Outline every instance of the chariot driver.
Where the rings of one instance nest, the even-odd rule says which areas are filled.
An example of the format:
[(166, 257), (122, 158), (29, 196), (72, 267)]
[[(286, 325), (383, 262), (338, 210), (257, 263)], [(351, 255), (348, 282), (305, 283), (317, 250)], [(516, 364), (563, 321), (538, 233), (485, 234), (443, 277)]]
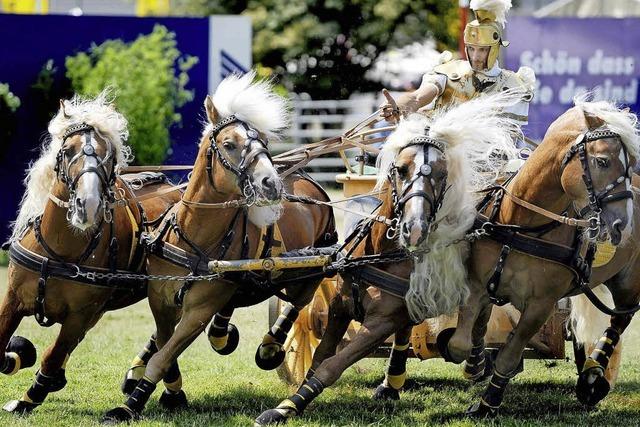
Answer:
[(511, 0), (471, 0), (470, 6), (477, 18), (465, 26), (464, 38), (467, 60), (453, 60), (451, 52), (443, 52), (438, 65), (423, 76), (420, 87), (413, 92), (405, 93), (397, 99), (397, 110), (390, 101), (383, 105), (382, 116), (388, 119), (399, 114), (405, 115), (415, 112), (424, 112), (451, 104), (461, 103), (485, 94), (490, 94), (510, 89), (521, 89), (524, 94), (521, 101), (503, 112), (521, 125), (527, 124), (529, 104), (534, 95), (535, 74), (530, 67), (522, 67), (516, 72), (500, 68), (498, 58), (501, 46), (507, 47), (509, 42), (503, 40), (502, 34), (506, 21), (506, 15), (511, 6)]

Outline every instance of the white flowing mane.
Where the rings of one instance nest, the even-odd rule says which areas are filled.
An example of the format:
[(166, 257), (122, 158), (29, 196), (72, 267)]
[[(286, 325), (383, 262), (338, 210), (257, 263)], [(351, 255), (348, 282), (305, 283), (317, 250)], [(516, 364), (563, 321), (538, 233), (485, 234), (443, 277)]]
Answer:
[(475, 217), (475, 203), (478, 196), (474, 192), (492, 184), (495, 177), (505, 162), (504, 157), (515, 158), (517, 151), (513, 140), (521, 134), (517, 124), (499, 113), (506, 107), (520, 101), (521, 94), (514, 92), (504, 92), (499, 94), (480, 98), (447, 110), (438, 111), (431, 119), (415, 113), (402, 121), (388, 140), (379, 157), (380, 172), (377, 187), (382, 187), (389, 169), (402, 147), (406, 146), (413, 138), (425, 135), (425, 128), (429, 127), (428, 136), (445, 143), (445, 153), (447, 160), (449, 190), (436, 217), (439, 227), (427, 238), (431, 252), (416, 262), (410, 280), (410, 288), (405, 298), (410, 316), (416, 322), (443, 314), (450, 314), (466, 301), (469, 294), (465, 262), (468, 252), (467, 243), (446, 246), (453, 240), (462, 237), (471, 226)]
[[(237, 118), (249, 124), (257, 130), (263, 133), (270, 139), (279, 139), (283, 131), (287, 129), (290, 123), (290, 108), (286, 99), (274, 93), (273, 86), (270, 81), (264, 80), (255, 81), (255, 72), (252, 70), (242, 76), (233, 74), (225, 78), (218, 86), (212, 99), (221, 120), (235, 114)], [(214, 124), (208, 123), (203, 134), (208, 133)]]
[(100, 137), (111, 143), (115, 150), (117, 162), (116, 172), (127, 165), (133, 158), (130, 147), (125, 145), (128, 134), (127, 122), (123, 115), (117, 112), (110, 100), (109, 90), (105, 90), (93, 99), (83, 98), (76, 94), (71, 100), (64, 100), (64, 112), (62, 107), (48, 125), (48, 131), (50, 135), (41, 148), (41, 155), (37, 160), (29, 165), (24, 182), (26, 189), (21, 202), (17, 219), (12, 225), (12, 233), (11, 240), (16, 240), (31, 221), (42, 214), (48, 201), (48, 195), (57, 179), (54, 169), (56, 162), (56, 157), (63, 143), (62, 137), (67, 129), (73, 124), (84, 123), (92, 126)]
[(586, 100), (591, 97), (591, 93), (585, 93), (574, 98), (574, 104), (590, 115), (595, 116), (604, 121), (609, 129), (620, 135), (622, 142), (630, 155), (637, 159), (639, 158), (640, 150), (640, 129), (637, 116), (632, 112), (619, 108), (613, 103), (605, 101), (590, 102)]

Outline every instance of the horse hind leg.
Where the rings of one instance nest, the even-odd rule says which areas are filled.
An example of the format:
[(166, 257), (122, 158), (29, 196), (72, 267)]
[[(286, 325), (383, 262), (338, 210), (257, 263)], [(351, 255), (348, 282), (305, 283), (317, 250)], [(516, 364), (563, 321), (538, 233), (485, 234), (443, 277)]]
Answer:
[(156, 331), (151, 336), (149, 340), (138, 354), (132, 361), (129, 369), (125, 375), (124, 381), (121, 385), (122, 392), (127, 396), (131, 394), (135, 388), (136, 385), (143, 376), (147, 364), (150, 359), (158, 350), (156, 342)]
[(400, 396), (399, 393), (406, 381), (406, 365), (410, 343), (410, 339), (412, 327), (410, 326), (396, 332), (394, 339), (393, 345), (386, 369), (385, 378), (381, 384), (376, 389), (372, 398), (376, 400), (399, 400)]
[[(608, 394), (617, 377), (620, 360), (621, 346), (621, 335), (630, 323), (634, 315), (614, 315), (609, 318), (609, 325), (601, 335), (596, 332), (605, 326), (608, 316), (596, 309), (586, 297), (582, 295), (572, 299), (572, 316), (574, 327), (573, 337), (578, 349), (578, 355), (582, 357), (582, 363), (577, 363), (579, 376), (576, 388), (576, 395), (579, 401), (588, 406), (594, 406)], [(625, 289), (624, 284), (635, 283), (631, 280), (626, 283), (622, 283), (615, 281), (608, 282), (612, 291), (614, 307), (628, 307), (636, 304), (639, 298), (636, 289)], [(605, 304), (611, 306), (611, 299), (604, 285), (593, 289), (600, 299), (605, 300)]]
[(230, 321), (234, 311), (234, 307), (225, 307), (215, 314), (208, 330), (207, 336), (212, 349), (221, 355), (229, 355), (235, 351), (239, 343), (239, 333), (237, 327), (233, 324)]
[(493, 355), (485, 349), (484, 337), (487, 331), (489, 321), (492, 311), (492, 305), (487, 303), (481, 310), (475, 322), (472, 332), (472, 346), (470, 355), (463, 364), (463, 376), (468, 380), (474, 383), (481, 382), (490, 377), (493, 371)]
[(256, 350), (255, 358), (255, 362), (258, 367), (264, 370), (272, 370), (281, 365), (284, 360), (285, 356), (284, 344), (291, 329), (299, 314), (299, 309), (290, 303), (287, 303), (281, 312), (275, 323), (271, 327), (267, 334), (265, 334), (261, 343)]

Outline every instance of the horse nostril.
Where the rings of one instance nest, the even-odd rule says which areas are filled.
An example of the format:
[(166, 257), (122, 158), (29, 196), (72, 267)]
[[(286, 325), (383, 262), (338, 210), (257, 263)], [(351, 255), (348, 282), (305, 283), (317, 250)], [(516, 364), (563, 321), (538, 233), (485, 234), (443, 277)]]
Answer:
[(617, 219), (613, 222), (612, 227), (616, 232), (621, 233), (623, 227), (622, 226), (622, 221), (621, 219)]

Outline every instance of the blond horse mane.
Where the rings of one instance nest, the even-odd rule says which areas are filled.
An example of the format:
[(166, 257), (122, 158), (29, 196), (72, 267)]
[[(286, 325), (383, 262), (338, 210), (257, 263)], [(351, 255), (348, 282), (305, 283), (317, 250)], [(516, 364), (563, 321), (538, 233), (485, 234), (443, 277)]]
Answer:
[(101, 137), (112, 144), (116, 153), (117, 165), (116, 173), (133, 159), (130, 147), (124, 144), (128, 136), (127, 122), (123, 115), (117, 112), (114, 106), (109, 100), (110, 96), (109, 90), (105, 90), (94, 98), (86, 98), (76, 95), (70, 100), (64, 100), (64, 105), (48, 125), (49, 138), (42, 144), (40, 157), (34, 162), (29, 165), (24, 183), (26, 190), (21, 201), (17, 219), (12, 225), (12, 241), (18, 239), (31, 221), (43, 213), (48, 200), (48, 195), (56, 181), (56, 175), (54, 169), (56, 162), (56, 156), (63, 144), (62, 137), (69, 126), (79, 123), (86, 123), (92, 126)]
[[(212, 97), (216, 109), (220, 116), (220, 120), (234, 115), (239, 119), (249, 124), (270, 139), (280, 139), (282, 132), (290, 126), (290, 107), (286, 99), (274, 93), (272, 83), (267, 80), (257, 80), (253, 70), (241, 76), (233, 74), (227, 77), (220, 83)], [(209, 133), (214, 124), (208, 123), (204, 129), (203, 136)]]
[(639, 158), (640, 150), (640, 129), (637, 116), (628, 110), (617, 107), (614, 103), (606, 101), (599, 101), (595, 102), (587, 100), (592, 96), (590, 93), (584, 93), (574, 98), (574, 104), (581, 109), (587, 114), (597, 117), (606, 123), (607, 127), (612, 131), (620, 135), (622, 142), (630, 155), (637, 159)]
[(510, 92), (504, 92), (497, 95), (480, 98), (447, 110), (439, 111), (431, 118), (415, 114), (402, 121), (394, 133), (389, 138), (379, 157), (380, 174), (377, 186), (381, 187), (386, 179), (387, 172), (401, 149), (415, 137), (425, 135), (425, 128), (429, 127), (428, 136), (446, 143), (445, 153), (447, 160), (449, 190), (436, 216), (439, 226), (428, 238), (428, 246), (432, 251), (416, 261), (410, 279), (410, 288), (405, 298), (409, 313), (413, 321), (419, 322), (427, 318), (454, 312), (458, 306), (465, 302), (469, 294), (465, 264), (468, 253), (468, 244), (464, 243), (447, 246), (452, 240), (463, 237), (472, 224), (476, 213), (475, 208), (476, 197), (473, 193), (491, 183), (505, 161), (501, 157), (513, 158), (518, 154), (513, 141), (520, 133), (517, 123), (499, 114), (506, 106), (519, 102), (521, 94)]

